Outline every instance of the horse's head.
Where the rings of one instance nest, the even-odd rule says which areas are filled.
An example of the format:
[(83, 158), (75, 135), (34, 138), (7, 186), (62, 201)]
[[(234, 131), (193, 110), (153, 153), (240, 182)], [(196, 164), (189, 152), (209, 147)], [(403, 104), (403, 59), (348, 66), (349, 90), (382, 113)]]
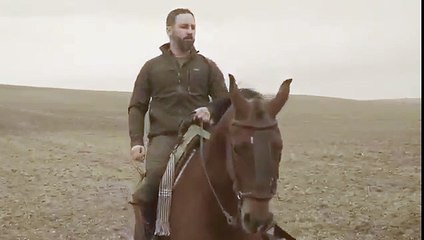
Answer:
[(227, 142), (227, 169), (234, 183), (233, 187), (239, 200), (240, 208), (240, 219), (242, 227), (246, 232), (251, 233), (266, 230), (273, 222), (273, 216), (269, 208), (270, 201), (276, 193), (277, 184), (277, 180), (279, 176), (279, 167), (283, 143), (277, 121), (276, 116), (284, 105), (288, 98), (291, 79), (284, 81), (275, 97), (268, 101), (262, 98), (247, 99), (242, 96), (235, 82), (234, 76), (230, 75), (230, 96), (234, 112), (229, 131)]

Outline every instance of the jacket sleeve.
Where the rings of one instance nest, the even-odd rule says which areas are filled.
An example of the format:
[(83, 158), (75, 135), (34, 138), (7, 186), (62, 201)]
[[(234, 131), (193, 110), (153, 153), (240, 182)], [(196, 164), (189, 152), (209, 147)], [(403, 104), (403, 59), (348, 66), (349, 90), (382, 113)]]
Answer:
[(151, 88), (149, 78), (149, 62), (147, 62), (142, 68), (139, 73), (135, 82), (134, 87), (130, 101), (128, 109), (128, 114), (129, 134), (131, 143), (131, 147), (135, 145), (143, 145), (145, 117), (145, 115), (148, 109), (151, 95)]
[(223, 74), (216, 64), (216, 63), (209, 59), (208, 58), (210, 70), (209, 83), (209, 95), (213, 98), (211, 99), (216, 100), (228, 96), (228, 90), (226, 84), (225, 86), (225, 82)]

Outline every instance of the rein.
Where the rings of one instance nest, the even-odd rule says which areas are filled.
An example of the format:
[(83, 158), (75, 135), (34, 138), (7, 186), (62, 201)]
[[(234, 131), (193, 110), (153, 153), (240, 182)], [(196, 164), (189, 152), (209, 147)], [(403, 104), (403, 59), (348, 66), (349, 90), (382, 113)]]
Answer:
[[(200, 138), (200, 152), (201, 164), (207, 180), (209, 186), (222, 212), (226, 218), (228, 224), (232, 226), (236, 226), (237, 224), (237, 218), (232, 216), (228, 211), (227, 212), (219, 199), (219, 198), (212, 184), (206, 168), (206, 163), (204, 155), (203, 141), (204, 142), (203, 138)], [(202, 130), (203, 128), (203, 122), (200, 123)]]

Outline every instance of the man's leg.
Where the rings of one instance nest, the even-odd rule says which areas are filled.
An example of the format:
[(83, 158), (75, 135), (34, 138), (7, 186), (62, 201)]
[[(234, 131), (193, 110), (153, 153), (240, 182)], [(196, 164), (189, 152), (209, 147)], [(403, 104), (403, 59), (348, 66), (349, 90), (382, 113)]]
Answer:
[[(158, 190), (161, 179), (166, 169), (170, 154), (175, 145), (177, 140), (177, 136), (157, 136), (152, 138), (148, 147), (146, 159), (146, 175), (142, 181), (138, 184), (133, 196), (133, 202), (132, 204), (134, 208), (135, 219), (134, 240), (140, 240), (149, 239), (145, 237), (153, 237), (156, 215), (156, 211)], [(143, 229), (143, 224), (144, 226), (144, 232)]]

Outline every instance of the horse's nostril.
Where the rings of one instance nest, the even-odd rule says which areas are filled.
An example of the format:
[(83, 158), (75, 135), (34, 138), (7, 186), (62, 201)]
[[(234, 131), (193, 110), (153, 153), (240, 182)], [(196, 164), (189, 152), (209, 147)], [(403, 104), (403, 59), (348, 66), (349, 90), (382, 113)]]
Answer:
[(244, 216), (244, 222), (250, 222), (251, 218), (250, 214), (248, 213), (247, 212)]

